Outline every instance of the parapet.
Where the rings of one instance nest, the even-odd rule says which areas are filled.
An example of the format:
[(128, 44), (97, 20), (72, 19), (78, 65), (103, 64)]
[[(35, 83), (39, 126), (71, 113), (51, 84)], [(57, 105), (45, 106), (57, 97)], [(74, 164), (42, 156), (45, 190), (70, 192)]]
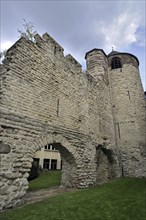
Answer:
[(70, 64), (77, 69), (81, 71), (82, 71), (82, 65), (71, 55), (69, 54), (65, 57), (69, 64)]
[(37, 46), (41, 48), (48, 48), (50, 51), (52, 55), (60, 57), (64, 57), (64, 53), (63, 55), (64, 49), (58, 44), (60, 43), (58, 43), (47, 33), (46, 33), (42, 35), (42, 37), (38, 34), (37, 34), (34, 36)]
[(48, 45), (49, 43), (52, 48), (53, 50), (54, 48), (54, 55), (58, 55), (58, 54), (63, 56), (63, 52), (64, 50), (60, 45), (60, 44), (55, 41), (48, 33), (46, 33), (42, 35), (42, 37), (45, 41), (46, 43), (47, 41)]

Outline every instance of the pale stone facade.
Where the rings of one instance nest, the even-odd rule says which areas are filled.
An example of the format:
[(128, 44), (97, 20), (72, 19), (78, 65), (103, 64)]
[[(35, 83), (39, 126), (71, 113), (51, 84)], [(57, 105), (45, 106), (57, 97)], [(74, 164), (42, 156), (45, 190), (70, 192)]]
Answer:
[(105, 181), (112, 178), (117, 178), (123, 175), (131, 177), (144, 177), (145, 175), (145, 107), (144, 94), (141, 83), (138, 66), (139, 64), (138, 60), (133, 54), (113, 52), (107, 56), (102, 49), (94, 49), (86, 53), (87, 71), (83, 74), (81, 65), (70, 55), (64, 56), (62, 47), (51, 37), (46, 33), (42, 37), (37, 34), (35, 37), (35, 43), (22, 38), (17, 41), (8, 51), (1, 67), (1, 137), (0, 144), (1, 170), (0, 174), (1, 200), (1, 209), (4, 209), (17, 206), (23, 202), (23, 198), (28, 187), (28, 173), (31, 167), (31, 163), (36, 151), (41, 149), (44, 146), (50, 144), (60, 151), (62, 160), (62, 179), (61, 184), (67, 187), (73, 187), (84, 188), (97, 184), (98, 181)]
[(61, 156), (60, 152), (53, 147), (54, 146), (47, 144), (49, 145), (47, 145), (43, 147), (39, 150), (36, 153), (34, 157), (34, 160), (40, 165), (42, 169), (51, 170), (60, 170), (62, 166), (61, 167), (62, 162), (61, 160)]

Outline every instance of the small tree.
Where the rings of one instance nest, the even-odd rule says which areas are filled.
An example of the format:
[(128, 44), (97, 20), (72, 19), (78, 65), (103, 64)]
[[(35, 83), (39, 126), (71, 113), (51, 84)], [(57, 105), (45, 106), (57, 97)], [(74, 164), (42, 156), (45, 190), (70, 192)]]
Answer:
[(34, 26), (32, 22), (28, 22), (24, 19), (23, 18), (24, 22), (23, 26), (24, 28), (24, 32), (23, 30), (19, 30), (18, 28), (18, 33), (19, 31), (20, 35), (19, 37), (25, 37), (25, 38), (34, 42), (34, 37), (37, 32), (33, 30)]
[(6, 54), (7, 50), (6, 49), (0, 52), (0, 59), (4, 58)]
[[(20, 34), (19, 38), (20, 37), (25, 37), (25, 38), (34, 42), (35, 41), (34, 37), (37, 32), (33, 30), (34, 26), (32, 22), (28, 22), (24, 19), (23, 19), (24, 21), (24, 25), (23, 23), (24, 30), (19, 30), (18, 28), (18, 31)], [(2, 51), (0, 51), (0, 59), (3, 60), (6, 54), (7, 50), (6, 49)]]
[(29, 170), (29, 174), (28, 181), (32, 180), (38, 177), (40, 173), (40, 169), (39, 165), (37, 161), (35, 161), (35, 158), (32, 163), (32, 166), (30, 172)]

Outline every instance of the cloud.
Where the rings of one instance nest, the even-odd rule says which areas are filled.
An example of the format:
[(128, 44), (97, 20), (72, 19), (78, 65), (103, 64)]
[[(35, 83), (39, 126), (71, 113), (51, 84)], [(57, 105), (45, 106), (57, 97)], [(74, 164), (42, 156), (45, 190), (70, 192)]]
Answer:
[(2, 48), (6, 48), (12, 46), (5, 41), (11, 41), (15, 42), (18, 38), (17, 28), (22, 30), (23, 18), (34, 23), (34, 28), (40, 35), (47, 32), (65, 49), (65, 54), (70, 53), (83, 65), (84, 69), (86, 65), (84, 58), (86, 52), (94, 48), (101, 48), (107, 53), (111, 52), (112, 46), (117, 50), (134, 54), (139, 58), (142, 69), (142, 76), (145, 72), (145, 53), (144, 49), (145, 43), (145, 1), (133, 0), (127, 0), (129, 1), (122, 0), (114, 1), (116, 0), (100, 1), (102, 0), (94, 1), (34, 1), (36, 0), (30, 1), (22, 0), (21, 2), (12, 0), (14, 1), (2, 1), (1, 37), (2, 43)]
[(14, 43), (15, 42), (9, 41), (2, 41), (0, 47), (0, 51), (2, 51), (6, 50), (11, 47)]
[[(103, 21), (98, 23), (98, 28), (100, 25), (100, 33), (103, 34), (104, 38), (104, 46), (105, 50), (109, 51), (113, 45), (114, 49), (115, 50), (119, 49), (118, 50), (122, 49), (122, 50), (130, 46), (131, 44), (136, 43), (140, 45), (144, 45), (144, 32), (140, 31), (142, 32), (139, 31), (141, 26), (141, 19), (138, 13), (131, 13), (131, 14), (127, 11), (114, 18), (111, 23), (103, 22)], [(98, 31), (99, 33), (99, 28)]]
[[(9, 41), (2, 41), (0, 44), (0, 52), (3, 54), (3, 52), (11, 47), (14, 43), (15, 42)], [(0, 57), (0, 62), (1, 64), (4, 57), (4, 55), (2, 55)]]
[(136, 34), (137, 38), (136, 44), (141, 47), (145, 47), (146, 45), (146, 40), (145, 35), (146, 37), (146, 32), (145, 28), (141, 27), (140, 26), (137, 30)]

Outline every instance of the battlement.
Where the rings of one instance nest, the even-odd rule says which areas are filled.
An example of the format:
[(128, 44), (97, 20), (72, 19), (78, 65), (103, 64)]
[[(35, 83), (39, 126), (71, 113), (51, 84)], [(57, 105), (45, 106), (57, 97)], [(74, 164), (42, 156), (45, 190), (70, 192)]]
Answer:
[(14, 55), (16, 50), (18, 54), (18, 50), (22, 47), (23, 49), (27, 44), (31, 45), (28, 47), (33, 51), (35, 50), (35, 46), (36, 44), (37, 48), (40, 48), (42, 53), (42, 57), (47, 51), (48, 56), (52, 59), (53, 62), (54, 58), (59, 58), (61, 62), (63, 62), (70, 70), (70, 68), (74, 71), (81, 72), (82, 70), (82, 65), (70, 54), (66, 55), (66, 57), (64, 57), (64, 50), (62, 46), (57, 42), (47, 33), (46, 33), (41, 36), (38, 34), (37, 33), (34, 37), (34, 42), (30, 40), (23, 37), (22, 37), (17, 41), (8, 49), (4, 61), (3, 59), (3, 64), (5, 64), (9, 63), (12, 59), (13, 57), (15, 60)]
[(59, 55), (57, 54), (62, 55), (63, 55), (63, 52), (64, 50), (59, 43), (54, 40), (48, 33), (46, 33), (42, 35), (42, 37), (45, 41), (45, 43), (46, 41), (48, 45), (49, 43), (52, 48), (53, 50), (54, 48), (54, 55)]
[(65, 55), (67, 56), (65, 57), (69, 64), (70, 64), (78, 70), (82, 71), (82, 66), (72, 55), (68, 54), (69, 55)]
[(36, 34), (34, 38), (35, 38), (36, 43), (40, 48), (44, 48), (49, 49), (52, 54), (52, 55), (60, 57), (64, 57), (64, 53), (63, 55), (64, 50), (62, 46), (61, 48), (61, 45), (54, 40), (48, 33), (46, 33), (42, 35), (42, 37), (38, 34)]

